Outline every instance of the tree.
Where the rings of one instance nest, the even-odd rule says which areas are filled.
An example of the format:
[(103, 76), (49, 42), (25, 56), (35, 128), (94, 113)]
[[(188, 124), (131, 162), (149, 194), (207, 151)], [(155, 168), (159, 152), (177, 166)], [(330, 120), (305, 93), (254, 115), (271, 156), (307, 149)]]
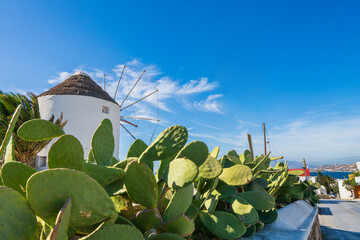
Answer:
[(347, 190), (351, 192), (351, 196), (353, 196), (355, 188), (356, 188), (357, 184), (354, 178), (352, 179), (347, 179), (343, 181), (343, 185), (345, 188)]
[[(16, 133), (18, 128), (25, 122), (32, 119), (40, 118), (39, 106), (36, 95), (32, 93), (29, 93), (26, 95), (10, 93), (5, 93), (0, 90), (0, 143), (3, 140), (9, 123), (14, 112), (18, 105), (21, 104), (22, 105), (22, 109), (14, 130), (14, 136), (13, 134), (15, 155), (16, 160), (27, 164), (34, 167), (35, 165), (35, 161), (36, 155), (51, 141), (31, 142), (25, 141), (19, 138)], [(61, 112), (60, 117), (54, 122), (55, 117), (53, 116), (48, 120), (52, 122), (63, 128), (67, 121), (63, 121), (63, 116)]]
[(338, 187), (336, 183), (334, 178), (332, 178), (328, 175), (323, 175), (319, 170), (316, 180), (318, 182), (323, 186), (324, 186), (328, 194), (333, 194), (331, 193), (337, 194), (339, 192)]

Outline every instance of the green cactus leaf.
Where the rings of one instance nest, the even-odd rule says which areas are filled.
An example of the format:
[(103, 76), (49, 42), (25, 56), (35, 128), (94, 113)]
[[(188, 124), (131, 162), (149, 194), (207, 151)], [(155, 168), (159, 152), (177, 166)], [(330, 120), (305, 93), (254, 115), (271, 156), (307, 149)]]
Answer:
[(26, 240), (30, 238), (36, 232), (37, 224), (36, 217), (31, 209), (28, 204), (25, 198), (15, 190), (5, 187), (0, 187), (0, 197), (1, 201), (0, 216), (0, 230), (2, 239), (11, 240)]
[[(29, 179), (26, 188), (28, 203), (38, 216), (44, 220), (49, 224), (53, 226), (58, 212), (66, 201), (70, 196), (72, 203), (70, 226), (77, 227), (83, 227), (90, 226), (108, 219), (112, 219), (115, 221), (117, 217), (117, 213), (113, 202), (102, 187), (94, 180), (84, 173), (69, 169), (51, 169), (33, 174)], [(96, 202), (101, 202), (101, 204), (93, 204)]]
[(252, 177), (253, 176), (250, 168), (245, 165), (238, 164), (228, 168), (224, 168), (222, 174), (218, 178), (227, 184), (233, 186), (239, 186), (247, 184), (251, 181)]
[(164, 179), (168, 186), (174, 189), (178, 189), (186, 186), (190, 184), (195, 180), (198, 175), (198, 169), (194, 162), (188, 159), (182, 158), (180, 159), (176, 159), (170, 162), (170, 163), (164, 175)]
[(203, 225), (214, 235), (220, 238), (225, 239), (232, 239), (239, 238), (245, 233), (246, 229), (243, 223), (235, 216), (231, 213), (223, 211), (214, 211), (213, 213), (209, 213), (204, 211), (200, 211), (200, 218)]
[(208, 156), (206, 160), (199, 168), (199, 177), (201, 177), (205, 179), (212, 179), (217, 177), (221, 174), (223, 170), (220, 162), (213, 157), (212, 156)]
[(250, 182), (250, 183), (244, 186), (244, 190), (247, 191), (266, 191), (261, 185), (255, 182)]
[(176, 234), (168, 233), (158, 233), (160, 234), (152, 235), (147, 239), (150, 240), (185, 240), (184, 238)]
[(269, 184), (267, 180), (262, 178), (256, 178), (252, 181), (258, 184), (264, 188), (266, 188), (268, 185)]
[(188, 209), (186, 210), (185, 215), (186, 216), (190, 219), (193, 220), (195, 220), (197, 217), (199, 213), (199, 211), (197, 207), (193, 204), (191, 203)]
[(147, 149), (148, 145), (145, 143), (140, 139), (136, 139), (132, 144), (129, 149), (127, 154), (127, 158), (132, 157), (140, 157), (143, 152)]
[(228, 185), (219, 185), (221, 186), (217, 186), (216, 190), (215, 190), (211, 193), (214, 195), (218, 195), (220, 200), (224, 200), (230, 198), (232, 196), (237, 194), (237, 190), (236, 187)]
[(69, 198), (65, 203), (64, 205), (58, 214), (57, 217), (54, 228), (52, 230), (47, 240), (67, 240), (68, 238), (67, 234), (69, 226), (70, 221), (71, 207), (71, 198)]
[(16, 109), (11, 119), (7, 129), (0, 147), (0, 157), (2, 157), (7, 147), (11, 137), (12, 137), (14, 128), (15, 128), (16, 124), (16, 123), (21, 112), (22, 107), (21, 104), (16, 108)]
[(216, 159), (217, 159), (220, 149), (218, 146), (214, 148), (210, 154), (210, 156), (211, 156)]
[(276, 221), (278, 216), (277, 210), (274, 208), (270, 210), (260, 211), (258, 212), (259, 216), (259, 220), (265, 224), (270, 224)]
[(212, 196), (206, 200), (205, 200), (204, 204), (208, 212), (211, 213), (215, 210), (217, 205), (219, 201), (219, 195), (214, 195)]
[(6, 147), (5, 155), (4, 159), (4, 163), (16, 161), (15, 156), (14, 145), (13, 136), (11, 135), (10, 139)]
[(194, 232), (195, 228), (195, 224), (194, 221), (193, 221), (184, 215), (180, 215), (180, 216), (173, 220), (167, 223), (164, 223), (161, 227), (162, 230), (169, 233), (177, 234), (183, 237), (186, 237), (190, 235)]
[(270, 153), (270, 151), (266, 156), (262, 156), (262, 158), (257, 164), (253, 169), (252, 167), (252, 171), (254, 174), (262, 170), (266, 170), (269, 167), (270, 163), (270, 158), (268, 157)]
[(108, 119), (104, 119), (100, 124), (98, 128), (95, 131), (92, 137), (91, 144), (91, 146), (94, 158), (98, 165), (101, 165), (110, 166), (112, 161), (113, 153), (114, 153), (115, 141), (113, 135), (113, 130), (111, 121)]
[(118, 217), (115, 223), (116, 224), (123, 224), (135, 227), (133, 223), (125, 217), (124, 217), (120, 215), (118, 215)]
[(113, 166), (117, 164), (118, 163), (120, 162), (114, 157), (113, 156), (110, 164), (110, 166)]
[(208, 156), (208, 152), (209, 152), (208, 148), (206, 144), (200, 141), (193, 141), (182, 148), (175, 158), (175, 159), (180, 158), (186, 158), (192, 161), (199, 167), (204, 163)]
[(304, 174), (304, 170), (292, 170), (288, 172), (290, 173), (288, 174), (295, 176), (300, 176)]
[(140, 231), (136, 228), (128, 225), (115, 224), (113, 225), (102, 225), (92, 233), (89, 235), (80, 239), (81, 240), (134, 240), (145, 240), (145, 239)]
[(154, 141), (141, 155), (138, 162), (144, 162), (148, 164), (153, 161), (158, 160), (164, 160), (170, 157), (175, 157), (182, 147), (183, 148), (186, 143), (188, 137), (188, 133), (185, 127), (177, 125), (168, 128), (163, 131)]
[(89, 152), (87, 162), (90, 163), (95, 163), (95, 157), (94, 159), (93, 149), (91, 148)]
[(255, 224), (256, 230), (256, 231), (260, 231), (264, 228), (265, 224), (261, 222), (259, 222)]
[(243, 236), (243, 237), (248, 238), (254, 235), (256, 231), (256, 227), (255, 225), (252, 225), (248, 226), (244, 235)]
[(246, 192), (242, 192), (238, 193), (238, 196), (244, 199), (248, 202), (257, 210), (269, 210), (275, 207), (275, 198), (266, 192), (260, 191), (248, 191)]
[(138, 161), (138, 158), (136, 157), (132, 157), (128, 158), (124, 159), (126, 160), (121, 161), (114, 165), (113, 166), (113, 167), (120, 168), (124, 170), (125, 170), (126, 166), (131, 162), (134, 161)]
[(174, 193), (167, 207), (162, 215), (163, 220), (164, 222), (168, 222), (182, 214), (189, 208), (192, 201), (193, 195), (193, 184), (189, 184), (188, 186), (181, 188), (177, 189)]
[(2, 166), (1, 171), (1, 176), (4, 185), (17, 191), (26, 198), (26, 185), (27, 181), (31, 176), (32, 175), (37, 172), (34, 168), (31, 167), (26, 164), (19, 162), (7, 162)]
[(142, 163), (138, 163), (137, 161), (133, 161), (126, 166), (125, 173), (125, 177), (124, 181), (126, 190), (128, 194), (133, 201), (142, 205), (149, 208), (156, 208), (158, 203), (158, 191), (155, 177), (152, 171), (146, 164)]
[(244, 199), (238, 196), (233, 196), (231, 199), (232, 209), (243, 222), (244, 224), (249, 225), (254, 224), (259, 220), (259, 216), (258, 213), (254, 207), (248, 202)]
[(123, 177), (105, 186), (105, 189), (109, 196), (116, 196), (125, 193), (126, 191), (124, 183), (124, 177)]
[(48, 156), (48, 165), (49, 169), (54, 168), (68, 168), (77, 170), (82, 171), (84, 163), (84, 153), (83, 148), (81, 144), (78, 139), (71, 135), (63, 135), (54, 142), (49, 151)]
[(235, 164), (242, 164), (242, 162), (240, 160), (239, 156), (236, 152), (235, 150), (232, 150), (228, 152), (227, 155), (228, 159)]
[(161, 215), (158, 210), (159, 209), (146, 209), (140, 211), (136, 214), (135, 218), (130, 221), (140, 230), (140, 231), (144, 233), (149, 230), (152, 229), (157, 229), (160, 227), (161, 223)]
[(84, 163), (83, 166), (83, 172), (90, 176), (92, 178), (96, 180), (100, 185), (104, 187), (124, 177), (124, 172), (122, 169), (114, 167), (103, 166), (89, 163)]
[(52, 139), (58, 137), (66, 133), (57, 125), (47, 120), (39, 119), (34, 119), (28, 121), (21, 125), (17, 132), (18, 136), (22, 139), (28, 141), (42, 141)]
[(243, 162), (244, 164), (251, 163), (253, 161), (251, 152), (249, 150), (245, 150), (243, 156), (244, 154), (244, 162)]

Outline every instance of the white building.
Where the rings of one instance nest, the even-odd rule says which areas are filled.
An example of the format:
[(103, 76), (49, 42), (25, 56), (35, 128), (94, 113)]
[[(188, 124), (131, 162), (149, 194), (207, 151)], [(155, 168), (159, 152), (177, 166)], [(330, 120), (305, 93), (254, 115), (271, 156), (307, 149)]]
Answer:
[[(114, 157), (118, 159), (119, 153), (120, 108), (116, 101), (111, 97), (97, 84), (91, 79), (89, 75), (83, 72), (77, 72), (68, 79), (38, 96), (41, 119), (49, 119), (53, 114), (57, 119), (63, 112), (63, 118), (67, 123), (64, 128), (65, 133), (73, 135), (80, 141), (84, 149), (84, 158), (87, 158), (91, 145), (91, 141), (92, 135), (102, 120), (106, 118), (111, 120), (113, 127), (113, 132), (115, 140), (115, 144)], [(42, 169), (47, 168), (46, 163), (47, 155), (52, 144), (56, 140), (52, 140), (38, 155), (36, 161), (36, 169)]]
[(356, 162), (357, 169), (360, 171), (360, 162)]

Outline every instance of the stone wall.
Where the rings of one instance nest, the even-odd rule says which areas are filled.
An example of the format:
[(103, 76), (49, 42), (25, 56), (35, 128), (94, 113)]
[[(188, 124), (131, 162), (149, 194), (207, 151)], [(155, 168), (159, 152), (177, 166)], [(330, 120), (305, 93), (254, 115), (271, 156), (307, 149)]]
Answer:
[(322, 240), (322, 235), (320, 225), (318, 214), (315, 219), (309, 236), (308, 240)]

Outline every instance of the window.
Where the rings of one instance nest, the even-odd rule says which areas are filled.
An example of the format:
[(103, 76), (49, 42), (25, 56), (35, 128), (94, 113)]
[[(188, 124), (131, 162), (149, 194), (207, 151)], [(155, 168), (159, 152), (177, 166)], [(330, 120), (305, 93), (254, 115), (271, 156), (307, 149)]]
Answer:
[(39, 156), (38, 159), (38, 167), (45, 167), (46, 165), (46, 156)]
[(103, 106), (102, 109), (102, 113), (109, 114), (109, 107), (105, 106)]

